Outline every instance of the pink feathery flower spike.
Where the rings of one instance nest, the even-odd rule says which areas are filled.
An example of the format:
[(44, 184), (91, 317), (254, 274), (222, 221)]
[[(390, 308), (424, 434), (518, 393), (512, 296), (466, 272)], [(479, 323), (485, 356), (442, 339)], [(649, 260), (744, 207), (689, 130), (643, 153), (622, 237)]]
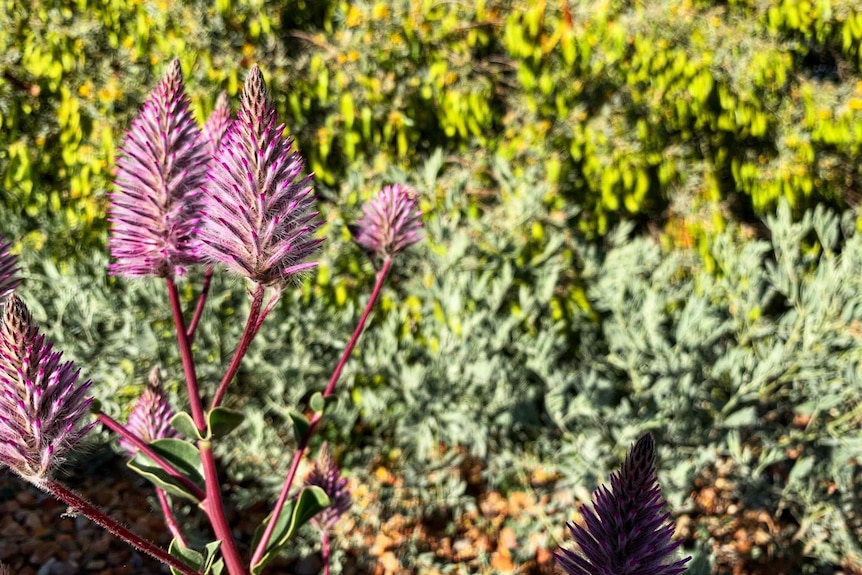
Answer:
[(368, 201), (363, 208), (363, 216), (353, 225), (355, 241), (370, 253), (375, 253), (384, 258), (390, 258), (405, 250), (422, 239), (422, 224), (420, 220), (422, 213), (418, 208), (415, 191), (400, 184), (383, 187), (376, 197)]
[(321, 223), (317, 218), (311, 176), (299, 177), (304, 164), (299, 153), (292, 151), (292, 141), (282, 137), (284, 126), (278, 123), (278, 114), (270, 102), (261, 70), (255, 65), (250, 70), (243, 90), (240, 108), (210, 167), (202, 201), (202, 218), (198, 233), (204, 258), (212, 263), (221, 263), (231, 271), (262, 285), (283, 286), (293, 274), (313, 268), (318, 263), (306, 261), (318, 250), (322, 240), (313, 236)]
[(205, 179), (208, 161), (207, 145), (191, 113), (185, 92), (179, 60), (175, 59), (132, 123), (120, 148), (121, 155), (117, 163), (116, 192), (111, 195), (110, 217), (111, 231), (109, 246), (114, 262), (108, 267), (112, 274), (130, 277), (153, 276), (171, 278), (183, 274), (185, 266), (199, 262), (194, 236), (198, 218), (199, 190)]
[(17, 287), (20, 283), (20, 279), (17, 275), (17, 257), (8, 251), (12, 244), (1, 239), (0, 237), (0, 303), (6, 299)]
[[(131, 410), (126, 427), (131, 432), (147, 443), (160, 439), (177, 437), (178, 433), (170, 424), (174, 412), (162, 387), (161, 377), (159, 367), (155, 366), (150, 373), (147, 386)], [(118, 443), (133, 457), (138, 451), (138, 447), (121, 436)]]
[(215, 106), (211, 114), (207, 120), (202, 131), (210, 155), (215, 156), (229, 128), (232, 121), (231, 116), (231, 111), (227, 93), (223, 91), (220, 93)]
[(330, 499), (331, 504), (311, 520), (319, 529), (331, 529), (342, 515), (352, 507), (352, 498), (347, 479), (342, 477), (340, 471), (331, 456), (327, 443), (323, 443), (319, 452), (318, 458), (314, 463), (305, 481), (306, 485), (320, 487)]
[(7, 466), (23, 478), (37, 485), (43, 482), (64, 461), (64, 455), (71, 451), (92, 428), (95, 422), (79, 427), (87, 415), (92, 398), (85, 397), (92, 382), (78, 383), (79, 371), (72, 362), (61, 362), (62, 353), (53, 351), (53, 346), (38, 331), (26, 306), (18, 296), (12, 294), (4, 308), (0, 330), (0, 464)]

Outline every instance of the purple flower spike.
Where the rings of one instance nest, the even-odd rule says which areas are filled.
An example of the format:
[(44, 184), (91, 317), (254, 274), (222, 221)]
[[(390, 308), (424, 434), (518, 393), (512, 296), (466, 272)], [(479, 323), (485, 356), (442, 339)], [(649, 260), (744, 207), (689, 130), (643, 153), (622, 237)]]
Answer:
[(184, 274), (184, 266), (196, 263), (199, 259), (194, 238), (198, 215), (199, 189), (205, 180), (208, 160), (207, 145), (189, 109), (179, 61), (175, 59), (132, 123), (120, 149), (121, 155), (117, 163), (116, 192), (111, 195), (110, 219), (112, 226), (109, 247), (115, 262), (109, 267), (110, 273), (129, 277), (152, 276), (172, 278)]
[[(168, 399), (162, 388), (160, 369), (156, 365), (150, 373), (147, 387), (132, 408), (126, 425), (127, 429), (147, 443), (158, 439), (178, 437), (178, 432), (169, 424), (174, 414)], [(121, 437), (118, 442), (133, 457), (139, 450), (133, 443)]]
[(374, 199), (367, 202), (363, 209), (363, 217), (356, 222), (355, 241), (366, 250), (386, 258), (391, 258), (422, 239), (422, 225), (420, 218), (422, 214), (415, 199), (416, 193), (412, 190), (399, 184), (383, 187)]
[(292, 140), (282, 138), (284, 126), (278, 123), (278, 115), (269, 100), (262, 73), (255, 65), (250, 71), (244, 87), (240, 109), (217, 153), (209, 172), (203, 195), (203, 213), (199, 237), (205, 257), (213, 263), (222, 263), (230, 270), (263, 285), (283, 286), (292, 274), (313, 268), (317, 263), (304, 261), (317, 251), (322, 240), (312, 237), (321, 222), (317, 220), (311, 176), (299, 177), (304, 163), (298, 152), (291, 152)]
[(327, 443), (324, 443), (321, 447), (318, 457), (306, 479), (306, 485), (320, 487), (330, 499), (332, 504), (311, 520), (320, 529), (331, 529), (342, 515), (352, 507), (352, 498), (351, 493), (347, 486), (347, 479), (342, 477), (338, 468), (332, 459)]
[(40, 485), (62, 462), (65, 456), (94, 426), (95, 422), (79, 427), (86, 416), (92, 399), (85, 396), (92, 382), (77, 383), (79, 372), (72, 362), (61, 363), (62, 353), (53, 351), (51, 343), (46, 341), (34, 325), (29, 311), (20, 298), (13, 294), (7, 302), (0, 325), (0, 464), (8, 466), (26, 480)]
[(21, 281), (17, 276), (18, 269), (16, 265), (17, 261), (17, 257), (8, 251), (12, 244), (0, 239), (0, 303), (15, 290)]
[(555, 555), (562, 569), (570, 575), (675, 575), (685, 571), (685, 565), (691, 558), (673, 561), (673, 556), (682, 541), (672, 542), (673, 524), (668, 521), (670, 514), (662, 511), (666, 504), (662, 496), (655, 469), (655, 445), (651, 434), (647, 433), (636, 442), (626, 459), (621, 470), (611, 475), (611, 488), (602, 485), (594, 494), (595, 498), (594, 510), (582, 505), (581, 511), (586, 527), (572, 523), (568, 524), (573, 537), (580, 547), (581, 554), (561, 548)]
[(226, 135), (231, 123), (231, 111), (227, 93), (223, 91), (218, 98), (215, 106), (203, 129), (203, 133), (210, 155), (215, 156), (221, 143)]

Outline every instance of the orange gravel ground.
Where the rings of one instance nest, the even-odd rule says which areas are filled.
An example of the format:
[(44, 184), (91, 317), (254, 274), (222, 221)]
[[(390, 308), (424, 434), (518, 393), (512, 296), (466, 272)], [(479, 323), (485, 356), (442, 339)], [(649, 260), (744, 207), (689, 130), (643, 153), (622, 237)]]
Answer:
[[(411, 575), (403, 559), (419, 552), (427, 557), (421, 574), (438, 574), (429, 564), (453, 566), (450, 573), (546, 575), (559, 572), (551, 553), (558, 539), (569, 540), (562, 523), (576, 515), (573, 508), (567, 517), (547, 516), (544, 509), (569, 509), (574, 496), (553, 490), (553, 477), (524, 490), (505, 494), (470, 485), (477, 504), (457, 518), (418, 519), (407, 501), (386, 507), (376, 494), (383, 488), (398, 491), (401, 480), (380, 466), (370, 475), (379, 485), (358, 485), (353, 477), (354, 511), (339, 522), (335, 542), (342, 548), (343, 572), (350, 575)], [(15, 575), (150, 575), (170, 572), (167, 568), (135, 551), (82, 516), (67, 515), (65, 506), (5, 471), (0, 471), (0, 562)], [(798, 525), (778, 525), (764, 510), (741, 509), (731, 495), (731, 487), (719, 471), (709, 470), (697, 481), (690, 512), (678, 518), (677, 535), (691, 539), (707, 531), (713, 539), (712, 548), (717, 559), (716, 572), (737, 575), (790, 575), (798, 572), (792, 563), (777, 557), (792, 544)], [(166, 547), (170, 540), (148, 483), (128, 470), (118, 457), (100, 466), (95, 478), (74, 472), (61, 480), (143, 535)], [(268, 510), (263, 504), (229, 517), (242, 546), (247, 546), (254, 529)], [(320, 556), (314, 555), (297, 562), (277, 559), (266, 572), (270, 574), (312, 575), (320, 572)], [(836, 575), (862, 575), (854, 566), (845, 565), (821, 572)], [(475, 477), (476, 469), (466, 471), (465, 480)]]

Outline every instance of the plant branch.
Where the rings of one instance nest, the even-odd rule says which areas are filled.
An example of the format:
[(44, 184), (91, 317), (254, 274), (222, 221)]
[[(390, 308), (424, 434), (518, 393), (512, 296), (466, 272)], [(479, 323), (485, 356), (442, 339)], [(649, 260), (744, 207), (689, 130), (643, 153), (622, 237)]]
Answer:
[[(316, 413), (312, 418), (304, 435), (297, 446), (289, 471), (278, 500), (273, 510), (272, 515), (253, 555), (250, 565), (252, 567), (260, 562), (263, 556), (288, 496), (294, 480), (303, 454), (318, 424), (322, 418), (322, 413)], [(383, 286), (391, 268), (392, 262), (391, 258), (386, 258), (382, 267), (377, 273), (375, 285), (361, 317), (347, 345), (344, 350), (325, 390), (323, 396), (328, 397), (332, 394), (343, 370), (364, 329), (366, 322), (380, 295)]]
[(203, 506), (217, 537), (221, 542), (220, 550), (230, 575), (248, 575), (238, 550), (225, 514), (220, 490), (220, 486), (211, 445), (209, 441), (201, 440), (198, 444), (204, 471), (207, 496)]
[(198, 388), (194, 363), (191, 352), (191, 347), (182, 313), (179, 295), (176, 285), (171, 278), (166, 279), (171, 309), (174, 320), (177, 335), (178, 345), (182, 361), (193, 420), (199, 431), (206, 432), (206, 421), (203, 411), (202, 403)]
[(205, 273), (201, 291), (199, 295), (195, 311), (191, 321), (186, 331), (187, 336), (190, 343), (193, 342), (195, 333), (199, 322), (202, 315), (211, 285), (211, 282), (213, 274), (213, 267), (209, 267)]
[(47, 479), (36, 484), (97, 524), (142, 552), (165, 564), (170, 566), (186, 575), (198, 575), (200, 574), (178, 559), (174, 557), (149, 540), (139, 536), (108, 516), (100, 509), (69, 489), (54, 480)]
[(164, 490), (157, 486), (156, 489), (156, 494), (163, 512), (166, 524), (175, 539), (184, 547), (189, 547), (181, 531), (171, 508), (170, 502)]
[(97, 417), (100, 422), (111, 430), (120, 435), (135, 445), (139, 450), (171, 476), (181, 482), (185, 489), (194, 495), (199, 501), (203, 501), (207, 495), (193, 482), (168, 461), (157, 453), (142, 439), (130, 431), (124, 426), (103, 412), (100, 412)]
[(251, 306), (244, 330), (233, 357), (229, 366), (217, 389), (216, 393), (211, 406), (211, 410), (217, 407), (221, 404), (228, 386), (236, 374), (247, 351), (251, 343), (259, 328), (259, 321), (264, 294), (265, 289), (263, 285), (258, 284), (254, 292)]

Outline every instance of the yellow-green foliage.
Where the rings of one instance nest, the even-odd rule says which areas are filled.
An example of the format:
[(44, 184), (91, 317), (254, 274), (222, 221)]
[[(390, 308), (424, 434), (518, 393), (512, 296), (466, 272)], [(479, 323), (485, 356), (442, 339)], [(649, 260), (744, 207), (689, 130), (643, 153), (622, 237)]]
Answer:
[(478, 149), (507, 158), (516, 177), (540, 166), (549, 185), (546, 201), (577, 216), (582, 231), (603, 234), (621, 217), (668, 218), (667, 228), (683, 244), (721, 228), (728, 214), (748, 216), (768, 213), (783, 196), (797, 209), (822, 200), (842, 206), (853, 201), (862, 187), (859, 158), (862, 141), (862, 12), (854, 0), (755, 2), (749, 0), (660, 2), (487, 0), (476, 3), (441, 3), (428, 0), (311, 2), (306, 0), (187, 2), (113, 0), (0, 0), (0, 169), (7, 208), (28, 213), (33, 229), (48, 222), (73, 229), (78, 245), (92, 245), (104, 232), (103, 213), (116, 146), (134, 113), (172, 55), (180, 56), (196, 111), (202, 119), (222, 88), (234, 96), (251, 62), (262, 65), (280, 112), (328, 197), (358, 165), (374, 178), (393, 165), (414, 172), (437, 147), (467, 163)]
[[(25, 220), (21, 230), (4, 229), (5, 234), (23, 234), (28, 245), (38, 249), (45, 240), (45, 229), (53, 229), (52, 243), (66, 251), (100, 243), (105, 227), (105, 193), (109, 191), (114, 156), (123, 131), (167, 62), (177, 54), (188, 73), (192, 96), (199, 111), (208, 110), (221, 87), (235, 92), (241, 81), (240, 61), (246, 64), (254, 59), (253, 39), (273, 32), (261, 0), (235, 8), (223, 0), (213, 6), (162, 1), (145, 3), (129, 0), (78, 0), (72, 3), (56, 0), (1, 0), (0, 5), (0, 169), (5, 207)], [(201, 22), (213, 24), (207, 29)]]
[(636, 4), (581, 2), (562, 7), (541, 3), (508, 16), (505, 39), (510, 54), (518, 63), (518, 72), (534, 122), (549, 121), (552, 150), (568, 150), (569, 154), (548, 156), (550, 173), (564, 176), (561, 188), (596, 216), (582, 220), (582, 226), (603, 233), (612, 214), (662, 211), (681, 191), (708, 203), (746, 193), (755, 214), (771, 210), (782, 196), (798, 207), (812, 199), (844, 203), (862, 181), (858, 167), (859, 147), (862, 142), (862, 59), (862, 13), (854, 1), (800, 2), (789, 0), (778, 3), (732, 3), (650, 2)]

